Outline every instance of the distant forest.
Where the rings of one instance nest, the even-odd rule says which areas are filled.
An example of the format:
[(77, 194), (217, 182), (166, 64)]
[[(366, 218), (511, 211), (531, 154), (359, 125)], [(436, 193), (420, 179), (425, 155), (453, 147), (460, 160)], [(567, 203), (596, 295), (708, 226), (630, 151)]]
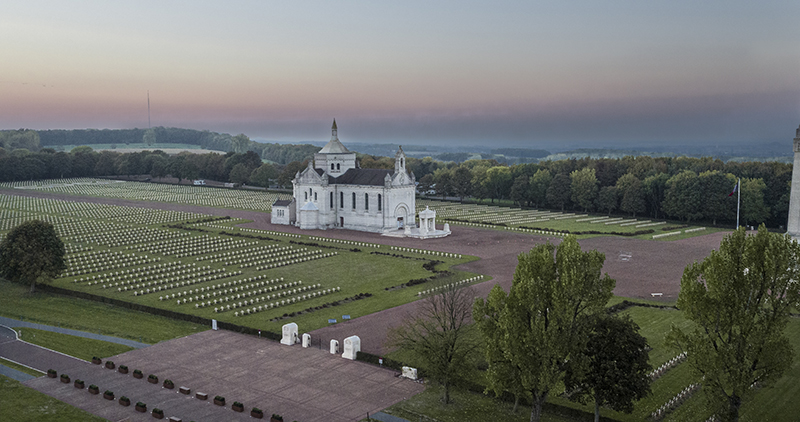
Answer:
[[(741, 224), (756, 225), (763, 222), (776, 229), (787, 224), (792, 164), (773, 161), (726, 162), (708, 157), (668, 157), (626, 156), (621, 158), (574, 158), (509, 165), (493, 159), (470, 159), (463, 162), (442, 162), (430, 157), (407, 157), (407, 168), (415, 174), (419, 193), (443, 198), (509, 200), (519, 206), (584, 212), (623, 213), (631, 215), (728, 225), (736, 220), (736, 194), (731, 194), (737, 181), (741, 177)], [(155, 128), (151, 130), (109, 131), (0, 131), (0, 182), (53, 178), (128, 175), (172, 176), (181, 179), (207, 178), (218, 181), (290, 188), (295, 174), (305, 168), (319, 147), (311, 145), (287, 145), (255, 143), (243, 135), (233, 136), (209, 132), (164, 128)], [(94, 142), (106, 143), (128, 139), (139, 144), (157, 142), (191, 143), (191, 138), (209, 150), (212, 146), (228, 150), (225, 154), (194, 154), (186, 152), (171, 156), (161, 151), (121, 153), (110, 150), (97, 152), (86, 146), (76, 148), (68, 153), (51, 148), (40, 148), (45, 139), (61, 138), (65, 145), (80, 144), (76, 133), (92, 133)], [(394, 157), (357, 154), (361, 168), (394, 168)], [(129, 139), (112, 132), (127, 132)]]

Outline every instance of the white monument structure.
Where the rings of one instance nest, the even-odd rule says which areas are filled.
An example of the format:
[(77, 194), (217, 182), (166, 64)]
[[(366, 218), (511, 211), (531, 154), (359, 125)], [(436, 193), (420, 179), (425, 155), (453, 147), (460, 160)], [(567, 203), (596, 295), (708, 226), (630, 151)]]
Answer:
[(800, 242), (800, 127), (798, 127), (793, 143), (793, 147), (794, 157), (789, 208), (787, 227), (787, 233), (796, 240)]
[(354, 335), (344, 339), (344, 349), (342, 357), (347, 359), (354, 360), (356, 359), (357, 352), (361, 351), (361, 342), (359, 337)]
[(303, 348), (307, 348), (311, 346), (311, 335), (308, 333), (304, 333), (302, 336), (302, 346)]
[(290, 323), (282, 326), (282, 335), (281, 344), (288, 345), (293, 345), (296, 343), (298, 336), (298, 325), (295, 323)]
[(426, 210), (425, 230), (417, 229), (415, 218), (415, 203), (416, 183), (414, 174), (406, 170), (406, 155), (400, 146), (395, 156), (394, 169), (360, 169), (355, 153), (350, 151), (339, 141), (337, 123), (333, 120), (331, 139), (315, 156), (306, 169), (297, 173), (293, 181), (293, 200), (278, 200), (272, 205), (271, 223), (293, 225), (302, 229), (319, 229), (340, 228), (379, 233), (393, 236), (426, 238), (447, 236), (450, 230), (435, 230), (435, 211)]
[(330, 342), (330, 354), (338, 354), (339, 352), (339, 344), (338, 340), (332, 339)]

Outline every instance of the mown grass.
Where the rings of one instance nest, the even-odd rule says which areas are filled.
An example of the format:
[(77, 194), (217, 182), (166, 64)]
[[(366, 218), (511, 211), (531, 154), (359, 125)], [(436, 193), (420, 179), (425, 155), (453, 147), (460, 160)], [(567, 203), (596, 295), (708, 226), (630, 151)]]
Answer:
[(0, 279), (0, 315), (10, 318), (124, 338), (135, 340), (151, 344), (204, 331), (211, 328), (183, 321), (179, 321), (142, 312), (131, 310), (97, 302), (41, 292), (30, 294), (29, 287), (13, 283)]
[(16, 363), (6, 359), (0, 358), (0, 364), (9, 368), (14, 369), (27, 374), (37, 377), (45, 375), (45, 373)]
[(85, 360), (89, 361), (94, 357), (105, 358), (133, 350), (132, 347), (109, 342), (81, 337), (29, 328), (17, 329), (21, 340)]
[(99, 422), (106, 420), (96, 416), (39, 392), (5, 376), (0, 376), (0, 421), (27, 422), (56, 421), (63, 422)]

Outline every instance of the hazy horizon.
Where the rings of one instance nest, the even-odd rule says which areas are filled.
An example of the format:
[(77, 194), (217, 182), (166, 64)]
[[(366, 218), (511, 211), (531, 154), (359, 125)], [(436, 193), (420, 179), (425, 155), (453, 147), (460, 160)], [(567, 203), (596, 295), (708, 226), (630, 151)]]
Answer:
[(5, 68), (0, 80), (0, 129), (142, 128), (148, 125), (147, 96), (150, 92), (152, 125), (210, 130), (281, 142), (325, 141), (332, 121), (336, 117), (342, 141), (360, 143), (492, 145), (540, 149), (544, 145), (648, 147), (666, 144), (755, 144), (790, 141), (800, 121), (800, 1), (782, 1), (558, 2), (406, 2), (399, 4), (360, 2), (311, 2), (278, 4), (250, 0), (220, 4), (209, 2), (68, 3), (36, 0), (7, 5), (0, 20), (0, 52)]

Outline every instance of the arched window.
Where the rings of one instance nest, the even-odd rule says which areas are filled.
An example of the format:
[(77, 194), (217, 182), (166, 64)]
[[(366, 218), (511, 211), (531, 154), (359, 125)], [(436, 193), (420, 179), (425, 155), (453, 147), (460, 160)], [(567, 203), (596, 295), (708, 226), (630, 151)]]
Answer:
[(307, 202), (308, 198), (308, 194), (307, 191), (304, 195), (304, 198)]
[(317, 194), (318, 193), (314, 192), (314, 200), (316, 203), (317, 199)]
[(382, 211), (382, 195), (380, 194), (378, 194), (378, 211)]
[(342, 192), (340, 192), (340, 208), (344, 209), (344, 193)]
[(401, 167), (404, 166), (404, 159), (402, 158), (401, 157), (400, 162)]
[(334, 165), (335, 164), (331, 163), (331, 170), (334, 170)]
[(338, 162), (336, 165), (336, 170), (340, 170), (340, 165)]
[(356, 194), (354, 191), (352, 194), (352, 209), (355, 210), (356, 208)]
[(330, 192), (330, 208), (333, 209), (334, 207), (334, 193), (332, 192)]
[(369, 197), (368, 193), (366, 193), (364, 194), (365, 206), (365, 210), (369, 211)]

